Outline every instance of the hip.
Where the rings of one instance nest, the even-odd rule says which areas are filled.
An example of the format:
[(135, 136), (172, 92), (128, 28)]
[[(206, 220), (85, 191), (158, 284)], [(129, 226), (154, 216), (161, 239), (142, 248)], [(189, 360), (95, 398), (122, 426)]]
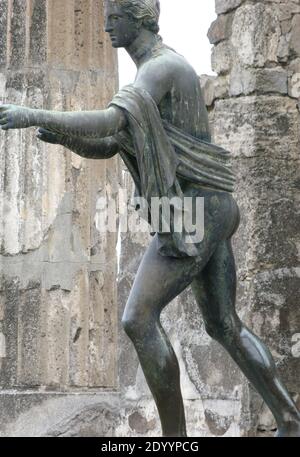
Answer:
[(231, 193), (223, 191), (220, 191), (208, 188), (201, 187), (192, 183), (186, 183), (188, 184), (181, 185), (184, 197), (189, 197), (193, 199), (202, 198), (204, 203), (204, 224), (207, 226), (211, 226), (212, 224), (216, 224), (220, 226), (220, 230), (226, 239), (231, 237), (237, 231), (240, 221), (240, 212), (238, 204)]

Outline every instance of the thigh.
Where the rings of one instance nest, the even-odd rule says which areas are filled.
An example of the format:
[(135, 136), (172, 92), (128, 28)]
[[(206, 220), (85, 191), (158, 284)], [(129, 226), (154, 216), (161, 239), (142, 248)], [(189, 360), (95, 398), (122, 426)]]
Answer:
[[(195, 277), (197, 277), (207, 264), (206, 275), (210, 278), (209, 271), (213, 273), (210, 281), (214, 281), (214, 271), (217, 263), (222, 266), (221, 256), (228, 256), (227, 243), (223, 244), (222, 240), (227, 237), (228, 229), (232, 227), (232, 213), (231, 196), (209, 192), (205, 197), (204, 232), (204, 237), (197, 247), (198, 255), (194, 257), (174, 257), (161, 255), (158, 251), (158, 242), (157, 235), (155, 235), (145, 253), (135, 278), (124, 313), (124, 319), (139, 318), (143, 319), (150, 315), (160, 316), (162, 309), (166, 306), (188, 286), (192, 283)], [(223, 273), (219, 273), (220, 279)], [(218, 302), (218, 296), (214, 300)]]
[(196, 275), (192, 283), (192, 289), (198, 305), (202, 313), (204, 321), (207, 327), (222, 322), (228, 317), (235, 315), (236, 281), (236, 274), (235, 263), (230, 240), (221, 241), (207, 264), (200, 274)]
[(157, 236), (155, 235), (145, 253), (137, 272), (124, 312), (124, 318), (138, 317), (145, 318), (150, 314), (158, 316), (164, 307), (185, 289), (192, 281), (196, 273), (196, 257), (185, 257), (179, 258), (163, 256), (158, 253), (157, 246)]

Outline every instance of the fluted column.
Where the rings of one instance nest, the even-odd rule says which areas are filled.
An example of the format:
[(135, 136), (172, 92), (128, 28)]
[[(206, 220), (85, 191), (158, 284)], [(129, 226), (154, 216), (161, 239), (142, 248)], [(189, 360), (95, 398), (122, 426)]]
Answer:
[[(0, 434), (53, 434), (58, 420), (75, 415), (87, 406), (102, 401), (101, 392), (105, 390), (114, 391), (117, 385), (116, 321), (117, 317), (116, 296), (116, 234), (99, 233), (95, 224), (97, 199), (107, 192), (110, 197), (116, 189), (118, 178), (118, 160), (114, 158), (109, 161), (91, 161), (83, 159), (59, 146), (49, 146), (36, 140), (34, 129), (10, 131), (0, 135), (0, 373)], [(0, 101), (54, 110), (96, 109), (105, 107), (117, 88), (117, 66), (116, 55), (106, 37), (103, 28), (103, 5), (101, 0), (0, 0)], [(106, 433), (96, 421), (89, 426), (91, 431), (95, 425), (98, 434)], [(80, 434), (81, 427), (79, 419), (72, 427)], [(34, 409), (38, 403), (39, 409), (36, 415)], [(38, 415), (44, 415), (44, 425)], [(57, 412), (49, 416), (49, 410)]]

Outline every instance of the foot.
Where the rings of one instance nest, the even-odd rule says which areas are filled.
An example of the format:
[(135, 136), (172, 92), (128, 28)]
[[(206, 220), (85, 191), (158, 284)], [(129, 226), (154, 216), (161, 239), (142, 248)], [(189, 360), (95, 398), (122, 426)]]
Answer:
[(300, 419), (299, 421), (291, 422), (289, 422), (280, 427), (279, 428), (275, 436), (278, 437), (300, 437)]

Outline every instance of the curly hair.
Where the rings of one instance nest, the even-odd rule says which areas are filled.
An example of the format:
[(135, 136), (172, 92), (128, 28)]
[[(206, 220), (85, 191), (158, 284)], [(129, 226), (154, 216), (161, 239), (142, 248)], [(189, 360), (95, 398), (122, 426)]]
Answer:
[(157, 34), (159, 32), (159, 28), (160, 4), (160, 0), (115, 0), (116, 4), (117, 2), (127, 14), (138, 20), (142, 20), (143, 26), (147, 29)]

